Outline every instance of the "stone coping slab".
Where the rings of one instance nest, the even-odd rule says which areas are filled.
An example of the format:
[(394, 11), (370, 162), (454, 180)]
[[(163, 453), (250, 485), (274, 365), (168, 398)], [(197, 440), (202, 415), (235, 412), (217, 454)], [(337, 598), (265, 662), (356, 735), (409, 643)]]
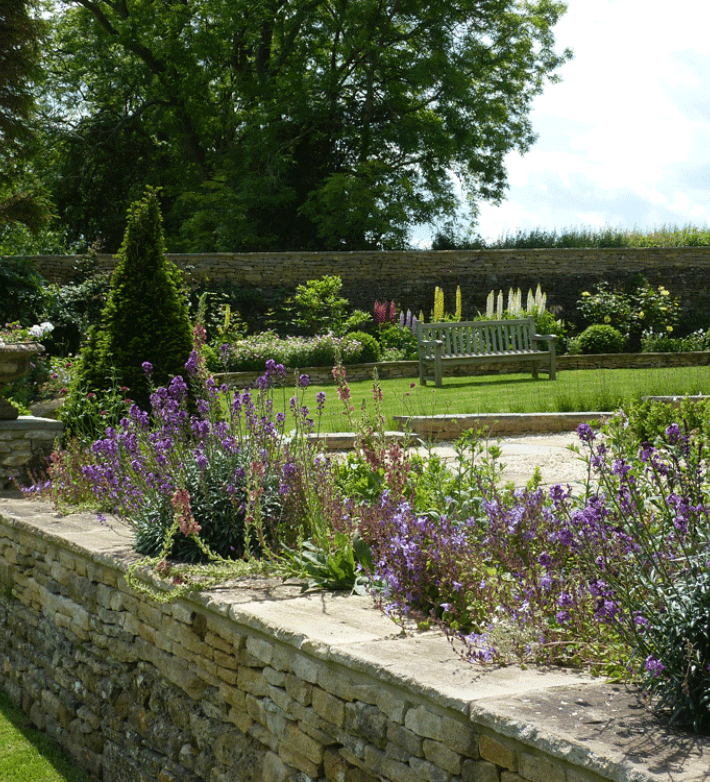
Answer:
[[(467, 715), (473, 723), (516, 740), (613, 782), (699, 782), (710, 779), (710, 739), (666, 728), (651, 715), (636, 689), (597, 680), (585, 672), (560, 669), (523, 668), (513, 665), (501, 668), (473, 666), (463, 661), (439, 632), (403, 630), (375, 608), (368, 597), (314, 591), (303, 594), (298, 586), (267, 578), (244, 578), (185, 600), (193, 602), (320, 659), (330, 660), (384, 682), (396, 683), (426, 698)], [(17, 531), (38, 534), (54, 544), (121, 571), (137, 557), (132, 551), (130, 530), (120, 522), (102, 523), (91, 513), (62, 516), (45, 503), (26, 500), (0, 499), (0, 518)]]

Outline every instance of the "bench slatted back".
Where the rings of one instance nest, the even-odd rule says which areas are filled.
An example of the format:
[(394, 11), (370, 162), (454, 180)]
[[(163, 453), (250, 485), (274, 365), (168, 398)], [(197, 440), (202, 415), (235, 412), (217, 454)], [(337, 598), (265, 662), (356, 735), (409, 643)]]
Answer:
[[(438, 340), (443, 342), (442, 356), (480, 355), (528, 352), (535, 349), (532, 338), (535, 331), (533, 318), (514, 320), (460, 322), (418, 323), (420, 342)], [(433, 350), (429, 347), (426, 351), (426, 357), (433, 357)]]

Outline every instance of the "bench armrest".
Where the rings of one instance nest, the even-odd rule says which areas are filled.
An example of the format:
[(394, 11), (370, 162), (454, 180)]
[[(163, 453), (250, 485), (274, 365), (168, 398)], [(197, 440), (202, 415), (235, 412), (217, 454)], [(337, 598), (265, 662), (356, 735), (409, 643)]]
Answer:
[(536, 340), (546, 341), (552, 343), (558, 338), (557, 335), (549, 334), (547, 335), (533, 334), (533, 339)]

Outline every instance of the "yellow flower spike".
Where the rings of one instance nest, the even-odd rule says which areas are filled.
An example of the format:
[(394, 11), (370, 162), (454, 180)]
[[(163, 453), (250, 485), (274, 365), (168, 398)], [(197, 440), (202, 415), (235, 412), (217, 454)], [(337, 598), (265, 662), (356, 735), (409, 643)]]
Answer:
[(438, 286), (435, 287), (434, 305), (433, 320), (436, 322), (444, 320), (444, 295), (443, 290)]
[(462, 321), (462, 295), (460, 286), (457, 286), (456, 295), (456, 308), (455, 317), (456, 321)]

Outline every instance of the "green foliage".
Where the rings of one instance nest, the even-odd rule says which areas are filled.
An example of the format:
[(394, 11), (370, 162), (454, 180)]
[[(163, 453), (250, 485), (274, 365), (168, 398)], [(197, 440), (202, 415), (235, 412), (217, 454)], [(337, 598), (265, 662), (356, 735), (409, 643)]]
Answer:
[(669, 425), (676, 423), (683, 429), (693, 433), (694, 439), (710, 442), (710, 403), (706, 400), (695, 400), (688, 398), (681, 400), (679, 406), (653, 399), (641, 400), (625, 406), (624, 410), (628, 426), (628, 435), (637, 445), (646, 442), (654, 443), (658, 438), (663, 436)]
[(375, 363), (379, 361), (381, 356), (380, 344), (374, 336), (362, 331), (352, 331), (346, 336), (360, 343), (361, 349), (359, 357), (359, 363)]
[(378, 330), (377, 335), (382, 351), (382, 360), (416, 360), (418, 356), (417, 336), (411, 329), (406, 327), (402, 328), (393, 324), (387, 326)]
[[(650, 247), (667, 247), (706, 246), (710, 245), (710, 229), (689, 225), (683, 227), (673, 226), (666, 226), (646, 232), (611, 228), (573, 228), (560, 231), (554, 230), (534, 229), (527, 231), (519, 230), (513, 234), (506, 234), (492, 242), (485, 243), (486, 249), (548, 249)], [(481, 245), (474, 243), (470, 249), (479, 249)], [(456, 249), (452, 247), (443, 247), (440, 249)], [(457, 247), (468, 249), (459, 243)]]
[(655, 697), (655, 709), (670, 721), (698, 733), (706, 732), (710, 727), (710, 635), (707, 630), (710, 619), (710, 574), (705, 562), (699, 562), (697, 558), (675, 575), (672, 583), (659, 585), (658, 591), (664, 593), (664, 610), (651, 612), (644, 633), (647, 648), (652, 646), (654, 659), (662, 660), (662, 675), (655, 675), (653, 668), (647, 669), (644, 684), (648, 692)]
[(45, 316), (55, 327), (49, 336), (43, 339), (43, 343), (48, 351), (55, 355), (67, 356), (78, 353), (81, 346), (87, 339), (89, 328), (100, 324), (101, 315), (106, 303), (110, 277), (108, 273), (96, 271), (95, 257), (91, 254), (79, 262), (71, 282), (63, 285), (53, 284), (47, 287), (45, 302)]
[(210, 371), (262, 371), (267, 361), (271, 359), (289, 368), (318, 367), (331, 367), (339, 361), (345, 364), (363, 363), (379, 355), (379, 346), (371, 335), (355, 332), (339, 337), (329, 334), (312, 337), (293, 337), (281, 338), (273, 332), (266, 332), (243, 338), (238, 338), (231, 342), (223, 342), (218, 339), (206, 348), (205, 355)]
[(36, 84), (41, 79), (41, 64), (46, 25), (34, 0), (3, 0), (0, 16), (0, 229), (17, 225), (27, 226), (31, 231), (39, 231), (49, 218), (50, 206), (36, 175), (27, 162), (33, 140), (33, 127), (32, 118), (35, 112)]
[(357, 310), (348, 316), (349, 301), (340, 295), (343, 280), (337, 275), (326, 275), (319, 279), (310, 280), (304, 285), (297, 286), (295, 294), (287, 301), (287, 308), (292, 308), (294, 312), (294, 322), (304, 335), (313, 335), (331, 332), (337, 336), (342, 336), (362, 323), (369, 321), (369, 316), (365, 313)]
[(73, 237), (102, 235), (109, 252), (120, 243), (122, 213), (147, 181), (163, 187), (169, 248), (190, 251), (288, 249), (377, 249), (403, 246), (410, 226), (452, 216), (459, 205), (458, 182), (471, 202), (501, 197), (506, 186), (505, 155), (510, 150), (526, 151), (534, 137), (528, 114), (533, 100), (571, 54), (556, 52), (553, 29), (566, 6), (555, 1), (481, 3), (476, 0), (335, 3), (254, 3), (250, 0), (116, 4), (107, 0), (71, 0), (54, 6), (45, 101), (55, 120), (46, 137), (54, 200)]
[(110, 388), (114, 378), (129, 389), (131, 398), (146, 407), (149, 393), (142, 364), (148, 361), (153, 367), (153, 383), (166, 383), (170, 377), (182, 373), (192, 345), (192, 339), (186, 299), (182, 290), (180, 271), (165, 258), (157, 192), (149, 187), (143, 199), (135, 203), (129, 212), (125, 237), (117, 258), (117, 264), (112, 276), (108, 300), (101, 314), (101, 327), (91, 332), (81, 355), (80, 385), (94, 390)]
[(575, 346), (583, 354), (622, 353), (626, 343), (624, 336), (617, 329), (612, 326), (604, 324), (597, 324), (587, 327), (574, 341)]
[(710, 349), (710, 339), (707, 331), (701, 329), (682, 337), (674, 337), (667, 333), (655, 333), (650, 330), (643, 332), (641, 338), (641, 352), (670, 352), (674, 353), (704, 351)]
[(119, 385), (114, 376), (113, 381), (108, 388), (98, 388), (93, 390), (89, 387), (81, 385), (80, 379), (75, 379), (69, 387), (70, 391), (67, 395), (59, 411), (59, 419), (64, 425), (63, 436), (66, 443), (73, 438), (86, 445), (105, 435), (107, 427), (117, 427), (122, 419), (127, 415), (133, 400), (127, 396), (129, 392), (129, 387)]
[(303, 591), (314, 588), (330, 590), (346, 590), (365, 595), (368, 591), (368, 574), (373, 572), (372, 553), (367, 544), (357, 532), (351, 535), (335, 530), (331, 539), (316, 542), (304, 541), (297, 551), (286, 552), (280, 566), (289, 576), (303, 581)]
[(619, 330), (627, 339), (631, 350), (636, 350), (640, 348), (641, 335), (644, 330), (671, 333), (678, 322), (680, 311), (680, 302), (676, 297), (672, 297), (667, 289), (661, 285), (655, 290), (644, 277), (639, 277), (631, 292), (611, 288), (606, 281), (599, 282), (595, 294), (584, 290), (578, 303), (579, 312), (587, 324), (604, 324), (612, 326)]
[[(239, 559), (245, 555), (245, 511), (247, 495), (247, 484), (244, 460), (226, 459), (216, 450), (205, 467), (198, 467), (193, 457), (184, 463), (184, 486), (189, 492), (193, 518), (201, 528), (200, 539), (215, 554), (225, 559)], [(158, 494), (148, 495), (144, 505), (135, 517), (135, 551), (148, 556), (157, 556), (163, 551), (167, 536), (174, 523), (174, 509), (168, 497)], [(170, 551), (171, 558), (186, 563), (204, 563), (209, 561), (209, 557), (194, 536), (175, 535)], [(279, 516), (280, 503), (277, 478), (271, 476), (260, 499), (263, 514)], [(251, 554), (258, 554), (258, 543), (253, 541)]]
[(0, 301), (2, 301), (2, 313), (0, 327), (8, 323), (18, 321), (22, 326), (27, 327), (41, 320), (44, 308), (45, 290), (46, 282), (36, 270), (29, 260), (22, 258), (13, 259), (0, 257)]

